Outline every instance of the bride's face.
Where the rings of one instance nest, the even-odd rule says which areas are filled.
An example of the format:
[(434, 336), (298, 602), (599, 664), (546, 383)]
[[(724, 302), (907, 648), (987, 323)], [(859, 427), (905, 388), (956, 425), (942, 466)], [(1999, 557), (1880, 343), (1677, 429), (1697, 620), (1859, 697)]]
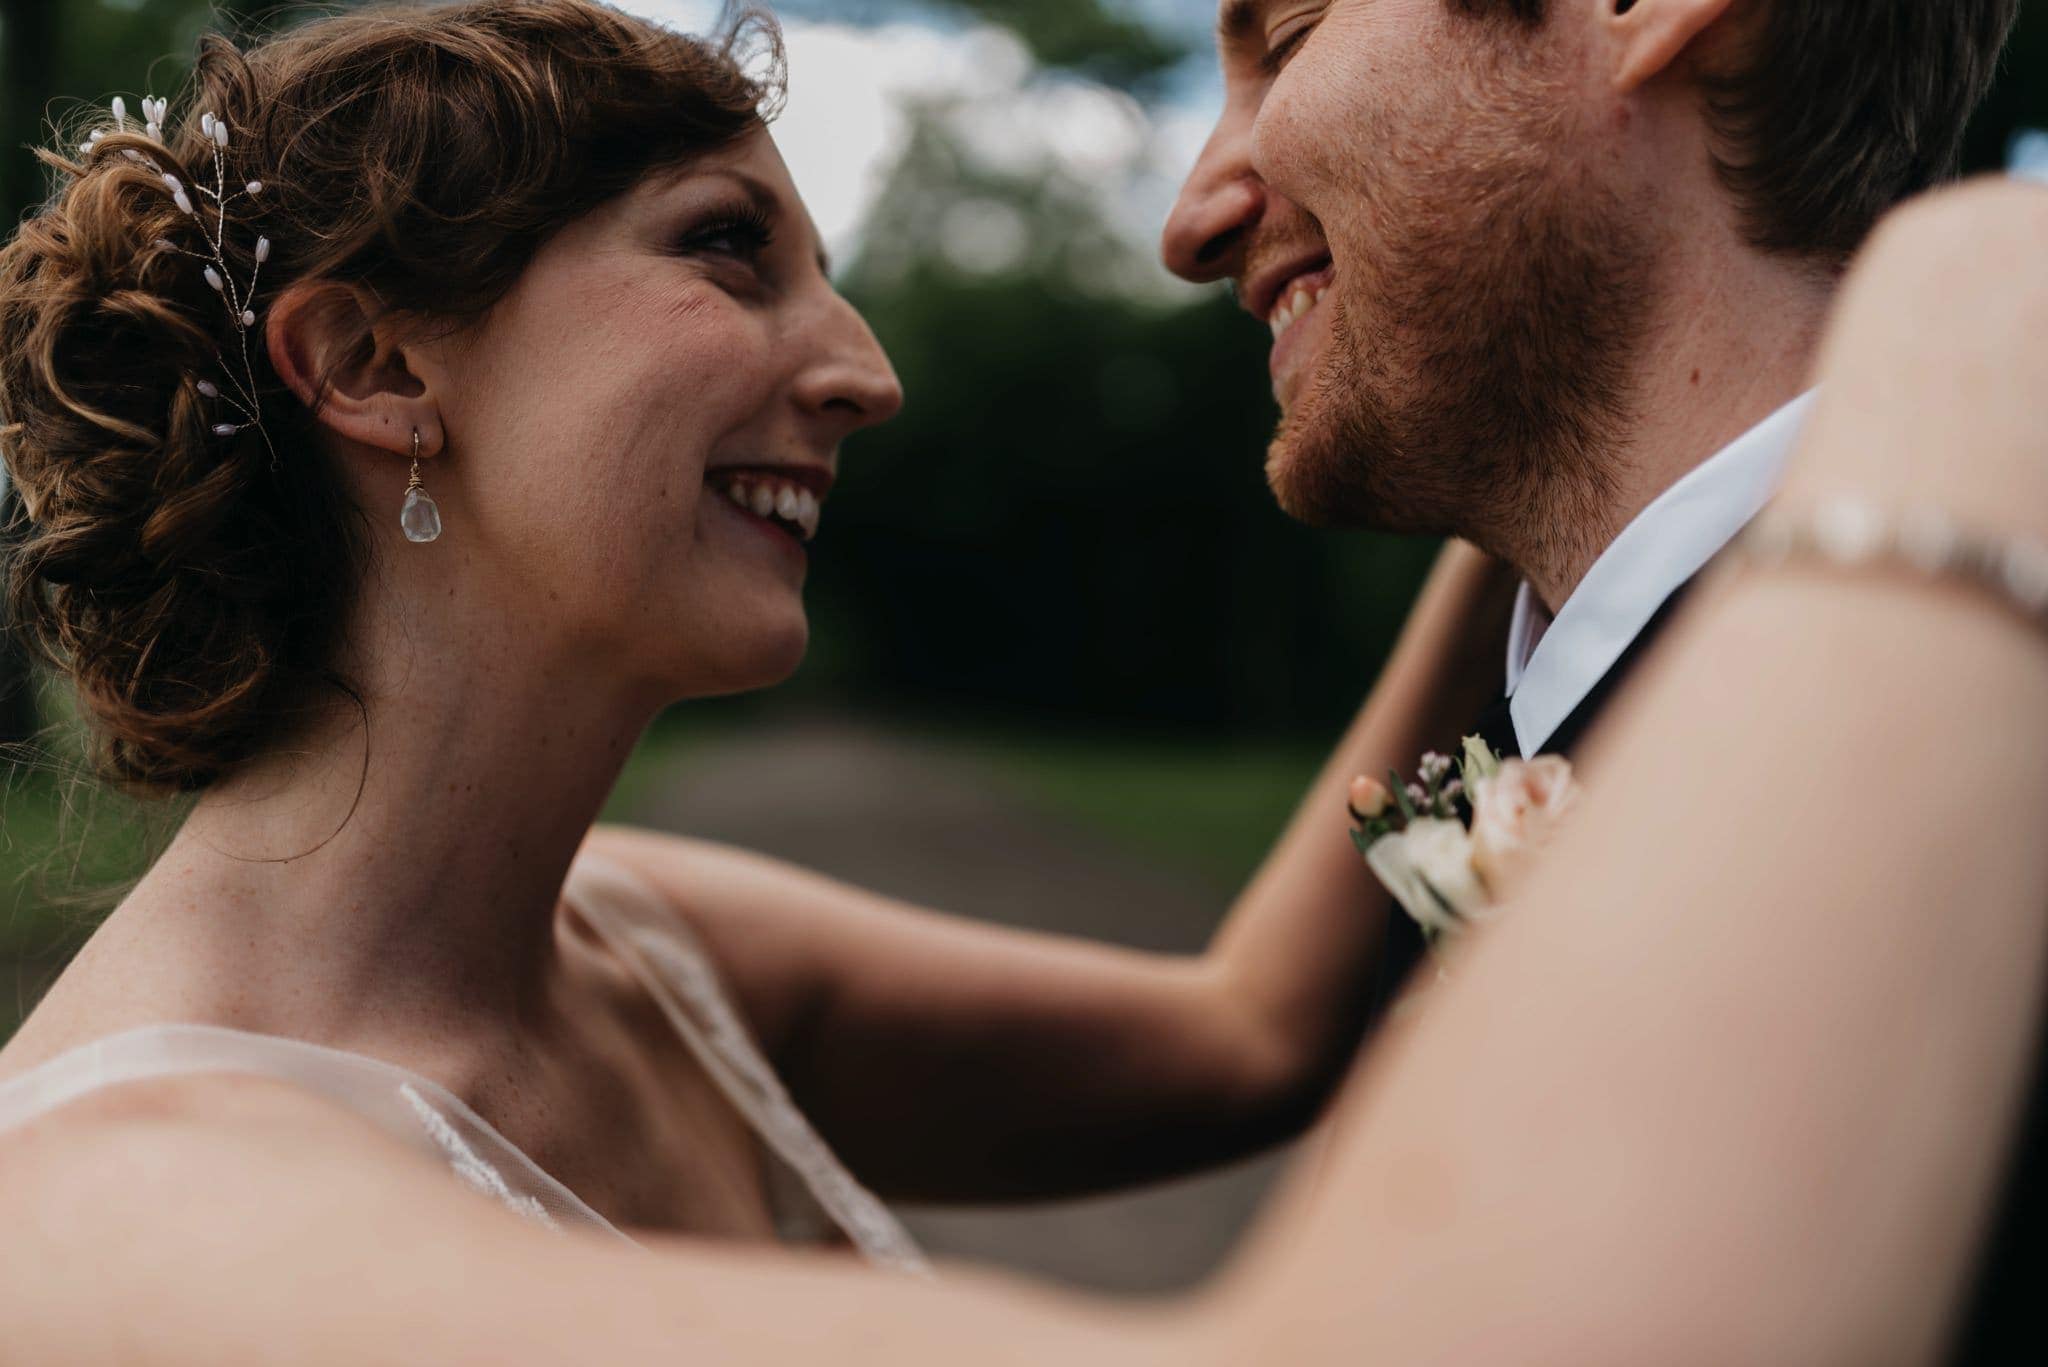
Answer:
[(449, 549), (465, 557), (493, 611), (512, 614), (554, 654), (677, 699), (761, 687), (788, 676), (808, 641), (802, 598), (807, 550), (833, 482), (841, 439), (896, 412), (902, 399), (896, 376), (864, 321), (830, 284), (817, 235), (773, 141), (764, 131), (683, 170), (652, 178), (557, 233), (530, 264), (511, 293), (455, 350), (444, 418), (459, 487), (444, 495), (423, 466), (429, 493), (467, 501), (462, 518), (449, 520)]

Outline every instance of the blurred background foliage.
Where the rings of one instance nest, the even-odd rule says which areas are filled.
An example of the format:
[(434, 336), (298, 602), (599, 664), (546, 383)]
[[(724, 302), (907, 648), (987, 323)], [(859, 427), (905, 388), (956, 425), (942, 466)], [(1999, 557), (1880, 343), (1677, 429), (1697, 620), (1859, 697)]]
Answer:
[[(1326, 739), (1368, 688), (1435, 547), (1392, 537), (1322, 534), (1289, 523), (1265, 494), (1260, 461), (1274, 417), (1263, 368), (1267, 337), (1218, 291), (1164, 295), (1129, 284), (1156, 271), (1081, 188), (1054, 171), (995, 171), (963, 151), (942, 105), (921, 109), (868, 232), (841, 279), (892, 355), (910, 399), (901, 419), (851, 442), (812, 578), (816, 649), (792, 685), (713, 714), (721, 719), (796, 707), (1047, 739), (1013, 746), (1051, 794), (1115, 827), (1150, 809), (1153, 829), (1192, 832), (1191, 860), (1213, 864), (1216, 832), (1240, 831), (1218, 880), (1241, 876)], [(173, 90), (198, 32), (210, 24), (266, 24), (329, 6), (171, 0), (0, 0), (0, 207), (11, 225), (48, 191), (27, 149), (69, 98), (97, 102), (105, 91)], [(838, 23), (936, 22), (1001, 24), (1056, 79), (1100, 81), (1146, 108), (1208, 62), (1209, 0), (786, 0), (781, 12)], [(2029, 0), (2004, 80), (1969, 139), (1973, 167), (1998, 166), (2014, 127), (2048, 123), (2048, 0)], [(45, 778), (18, 774), (0, 796), (0, 959), (42, 894), (22, 889), (8, 859), (57, 846), (58, 792)], [(17, 654), (0, 651), (0, 739), (20, 739), (36, 727)], [(117, 821), (82, 865), (61, 864), (58, 884), (133, 865), (139, 842)], [(1214, 811), (1216, 791), (1245, 791), (1250, 810)], [(1280, 757), (1254, 763), (1260, 781), (1240, 782), (1247, 752)], [(1108, 761), (1091, 736), (1141, 757)], [(1047, 754), (1070, 756), (1064, 779), (1047, 770)], [(1221, 756), (1213, 770), (1188, 767), (1195, 753)]]
[[(1264, 383), (1264, 335), (1217, 293), (1158, 302), (1116, 287), (1130, 249), (1058, 175), (1002, 175), (979, 168), (954, 145), (940, 109), (921, 120), (843, 287), (869, 315), (900, 370), (910, 400), (900, 420), (854, 441), (814, 579), (819, 648), (788, 696), (903, 708), (998, 712), (1077, 723), (1266, 736), (1323, 732), (1351, 710), (1385, 650), (1431, 547), (1382, 537), (1320, 535), (1288, 524), (1263, 493), (1259, 459), (1274, 416)], [(174, 0), (0, 0), (0, 206), (10, 223), (46, 189), (26, 149), (62, 102), (112, 89), (171, 88), (196, 35), (208, 23), (269, 23), (328, 6)], [(948, 15), (1009, 26), (1046, 66), (1128, 86), (1146, 100), (1176, 67), (1214, 60), (1188, 28), (1118, 0), (785, 0), (782, 12), (853, 24)], [(2040, 0), (2028, 6), (2004, 82), (1970, 139), (1974, 165), (1998, 165), (2013, 127), (2047, 120), (2048, 34)], [(948, 237), (972, 241), (977, 223), (1020, 244), (1003, 262), (961, 261)], [(1208, 0), (1176, 5), (1206, 24)], [(26, 728), (17, 688), (9, 734)]]

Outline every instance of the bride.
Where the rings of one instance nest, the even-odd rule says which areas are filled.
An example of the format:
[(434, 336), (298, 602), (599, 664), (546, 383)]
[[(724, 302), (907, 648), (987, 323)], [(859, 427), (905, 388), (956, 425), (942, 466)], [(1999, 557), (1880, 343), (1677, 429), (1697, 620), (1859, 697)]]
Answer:
[[(960, 926), (737, 855), (588, 824), (640, 728), (667, 701), (772, 682), (802, 649), (801, 543), (839, 438), (898, 402), (885, 361), (823, 279), (813, 233), (752, 110), (758, 95), (720, 55), (574, 0), (486, 4), (327, 21), (248, 55), (208, 43), (194, 122), (113, 128), (0, 260), (0, 405), (31, 524), (13, 571), (26, 624), (63, 655), (122, 781), (200, 794), (187, 825), (0, 1057), (0, 1322), (23, 1361), (680, 1361), (897, 1363), (1931, 1361), (2042, 1230), (2034, 1217), (1979, 1268), (2030, 1073), (2048, 958), (2048, 852), (2034, 836), (2048, 792), (2048, 650), (2005, 586), (1878, 565), (1753, 567), (1706, 588), (1588, 773), (1588, 798), (1532, 883), (1350, 1077), (1316, 1187), (1297, 1186), (1229, 1275), (1186, 1303), (1110, 1307), (953, 1272), (937, 1282), (744, 1245), (822, 1215), (885, 1264), (922, 1264), (834, 1152), (887, 1195), (1071, 1191), (1208, 1161), (1294, 1129), (1345, 1065), (1372, 927), (1355, 921), (1357, 862), (1319, 821), (1355, 765), (1325, 782), (1207, 957), (1185, 963)], [(1905, 213), (1846, 292), (1820, 406), (1779, 510), (1795, 531), (1839, 493), (1946, 515), (2018, 555), (2048, 539), (2038, 374), (2048, 282), (1983, 263), (2040, 260), (2048, 213), (2038, 192), (1982, 190)], [(1485, 567), (1454, 558), (1345, 754), (1410, 753), (1456, 664), (1457, 622), (1495, 604)], [(236, 410), (239, 329), (219, 322), (263, 263), (256, 407)], [(215, 149), (246, 190), (203, 277)]]
[(1343, 783), (1417, 755), (1482, 701), (1484, 670), (1464, 667), (1461, 620), (1505, 603), (1504, 581), (1473, 554), (1454, 555), (1361, 737), (1306, 804), (1299, 828), (1202, 958), (1152, 956), (944, 919), (735, 852), (593, 822), (642, 730), (670, 703), (775, 684), (805, 648), (805, 544), (826, 512), (842, 438), (897, 411), (898, 382), (864, 322), (829, 285), (816, 231), (756, 110), (771, 96), (731, 55), (582, 0), (478, 0), (432, 9), (375, 9), (311, 24), (245, 53), (209, 37), (184, 107), (122, 105), (65, 169), (71, 182), (0, 258), (7, 454), (30, 517), (12, 567), (15, 617), (74, 680), (112, 777), (143, 793), (197, 793), (189, 819), (0, 1055), (0, 1127), (125, 1081), (254, 1071), (319, 1092), (435, 1154), (477, 1186), (550, 1223), (749, 1239), (833, 1235), (894, 1266), (921, 1264), (906, 1235), (838, 1159), (888, 1197), (988, 1200), (1084, 1192), (1210, 1165), (1298, 1132), (1328, 1095), (1360, 1033), (1379, 912), (1344, 834)]

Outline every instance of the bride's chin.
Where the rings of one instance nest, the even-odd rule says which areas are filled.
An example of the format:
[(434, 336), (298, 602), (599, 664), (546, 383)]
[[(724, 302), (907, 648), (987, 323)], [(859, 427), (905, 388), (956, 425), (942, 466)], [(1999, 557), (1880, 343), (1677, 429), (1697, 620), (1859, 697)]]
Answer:
[(747, 640), (726, 642), (709, 670), (696, 670), (698, 682), (697, 696), (727, 696), (770, 689), (786, 682), (799, 670), (807, 652), (809, 640), (808, 622), (799, 614), (792, 623), (767, 632), (750, 633)]

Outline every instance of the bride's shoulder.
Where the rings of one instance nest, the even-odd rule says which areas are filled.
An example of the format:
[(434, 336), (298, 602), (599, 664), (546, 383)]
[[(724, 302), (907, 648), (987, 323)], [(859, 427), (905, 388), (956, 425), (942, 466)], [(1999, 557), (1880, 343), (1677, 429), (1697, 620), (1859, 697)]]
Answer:
[(129, 1081), (89, 1093), (0, 1135), (0, 1324), (8, 1325), (9, 1361), (148, 1360), (162, 1362), (351, 1361), (346, 1351), (297, 1341), (326, 1322), (342, 1327), (351, 1294), (397, 1276), (407, 1287), (440, 1286), (546, 1261), (555, 1236), (476, 1197), (365, 1119), (287, 1081), (259, 1076), (210, 1074)]
[(87, 1182), (110, 1183), (132, 1180), (153, 1187), (202, 1173), (248, 1172), (251, 1158), (289, 1152), (295, 1163), (318, 1163), (344, 1157), (352, 1164), (417, 1163), (418, 1157), (365, 1117), (286, 1079), (246, 1073), (211, 1072), (130, 1079), (95, 1089), (0, 1132), (0, 1203), (9, 1189), (36, 1188), (82, 1176)]

